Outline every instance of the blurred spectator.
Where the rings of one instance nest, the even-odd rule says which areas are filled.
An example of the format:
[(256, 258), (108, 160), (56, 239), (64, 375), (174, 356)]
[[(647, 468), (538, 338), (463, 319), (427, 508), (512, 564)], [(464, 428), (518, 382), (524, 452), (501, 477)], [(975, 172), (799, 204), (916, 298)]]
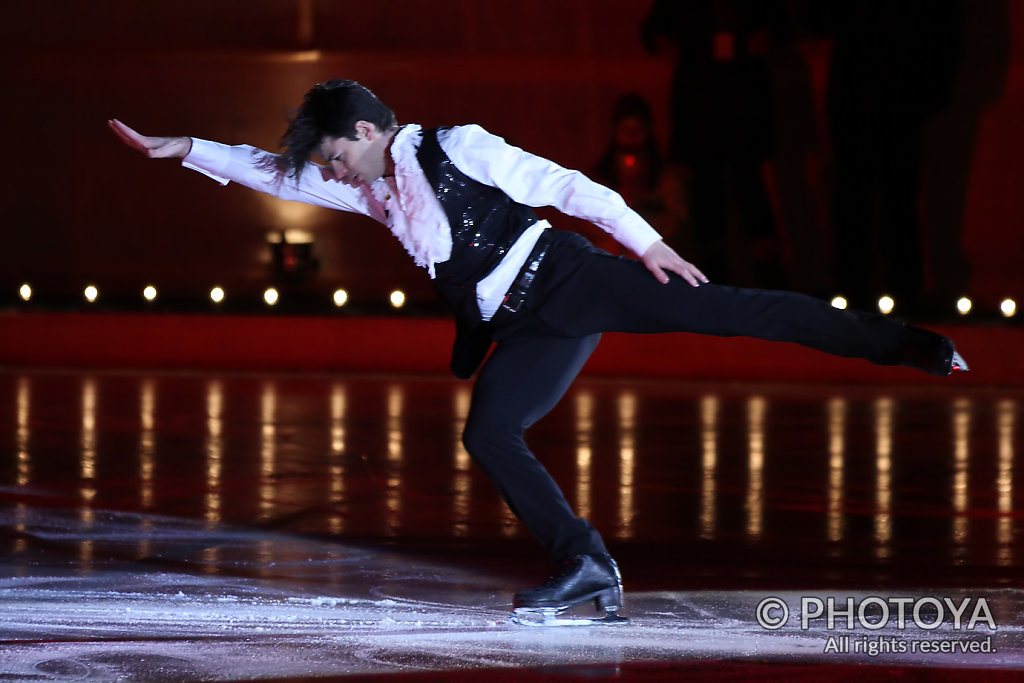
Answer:
[(924, 272), (928, 300), (948, 312), (949, 303), (971, 290), (971, 266), (964, 244), (964, 234), (968, 184), (971, 176), (980, 121), (990, 108), (1000, 102), (1005, 88), (1012, 46), (1010, 21), (1006, 0), (961, 3), (961, 28), (959, 61), (950, 104), (927, 122), (922, 141), (922, 226), (926, 251)]
[(691, 169), (690, 189), (695, 247), (693, 258), (714, 281), (782, 288), (786, 284), (781, 264), (783, 249), (764, 178), (765, 166), (773, 154), (774, 134), (772, 87), (765, 60), (784, 17), (780, 3), (773, 0), (656, 0), (642, 27), (642, 37), (649, 50), (675, 59), (671, 98), (672, 134), (670, 145), (670, 160)]
[(960, 8), (957, 0), (819, 0), (808, 4), (812, 24), (834, 40), (828, 87), (828, 111), (835, 166), (833, 221), (836, 233), (836, 285), (854, 306), (871, 305), (881, 292), (891, 294), (902, 312), (912, 312), (920, 306), (923, 287), (922, 252), (919, 207), (922, 134), (926, 121), (949, 103), (960, 53)]
[(830, 208), (831, 194), (826, 187), (827, 150), (824, 111), (814, 88), (813, 73), (818, 64), (826, 65), (831, 45), (825, 40), (808, 41), (802, 40), (807, 34), (798, 0), (785, 0), (785, 20), (776, 22), (772, 47), (764, 59), (772, 85), (774, 113), (774, 148), (766, 179), (770, 196), (774, 199), (775, 215), (784, 241), (787, 282), (792, 289), (829, 299), (834, 293), (833, 253)]
[[(665, 240), (687, 258), (686, 244), (681, 243), (685, 233), (684, 226), (688, 213), (685, 197), (685, 188), (673, 166), (666, 162), (655, 137), (652, 111), (647, 101), (637, 93), (629, 93), (620, 97), (614, 105), (608, 147), (593, 171), (595, 179), (620, 193), (627, 204), (659, 231)], [(622, 253), (622, 247), (606, 234), (595, 237), (601, 242), (597, 246), (614, 253)]]

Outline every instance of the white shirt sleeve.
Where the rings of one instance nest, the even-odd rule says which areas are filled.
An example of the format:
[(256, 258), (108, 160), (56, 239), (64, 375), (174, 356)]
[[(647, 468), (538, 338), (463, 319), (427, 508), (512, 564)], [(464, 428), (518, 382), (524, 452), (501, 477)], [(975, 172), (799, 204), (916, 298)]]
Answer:
[(384, 208), (373, 197), (368, 187), (356, 188), (334, 180), (328, 168), (312, 163), (307, 164), (297, 185), (291, 177), (286, 178), (275, 166), (276, 155), (248, 145), (231, 146), (192, 137), (192, 149), (182, 161), (183, 166), (202, 173), (224, 185), (232, 181), (255, 190), (283, 199), (362, 214), (384, 223), (385, 219)]
[(566, 214), (589, 221), (608, 232), (620, 243), (640, 256), (662, 236), (626, 204), (619, 194), (591, 180), (579, 171), (564, 168), (545, 158), (530, 154), (474, 124), (454, 127), (439, 134), (439, 142), (444, 152), (461, 171), (474, 180), (500, 189), (517, 202), (531, 206), (551, 206)]

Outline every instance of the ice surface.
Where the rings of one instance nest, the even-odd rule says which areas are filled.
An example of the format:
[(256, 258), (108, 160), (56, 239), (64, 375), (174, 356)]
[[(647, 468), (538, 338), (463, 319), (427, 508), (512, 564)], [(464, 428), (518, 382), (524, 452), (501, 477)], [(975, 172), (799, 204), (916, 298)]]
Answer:
[[(510, 623), (512, 593), (544, 579), (538, 551), (462, 448), (459, 435), (470, 405), (469, 387), (446, 379), (268, 377), (0, 372), (0, 680), (195, 681), (261, 679), (452, 671), (573, 672), (593, 677), (644, 668), (682, 677), (687, 667), (738, 663), (739, 670), (763, 662), (920, 666), (944, 676), (944, 667), (1024, 668), (1020, 454), (1021, 392), (1000, 390), (857, 388), (583, 382), (532, 432), (531, 441), (578, 509), (614, 544), (625, 575), (627, 626), (524, 628)], [(988, 599), (998, 631), (906, 628), (829, 628), (821, 619), (801, 630), (796, 608), (802, 596), (867, 598), (881, 586), (901, 588), (881, 595)], [(991, 644), (995, 652), (876, 654), (843, 649), (882, 642), (938, 642)], [(793, 609), (784, 627), (771, 631), (756, 623), (757, 606), (773, 595)], [(777, 586), (810, 587), (777, 594)]]
[[(0, 680), (178, 681), (243, 679), (498, 667), (555, 666), (717, 658), (748, 658), (910, 665), (1024, 668), (1024, 592), (1017, 590), (952, 591), (947, 594), (987, 598), (999, 630), (956, 631), (949, 623), (928, 632), (889, 625), (881, 630), (830, 631), (822, 621), (802, 631), (795, 613), (784, 628), (772, 631), (760, 627), (754, 617), (757, 604), (769, 594), (797, 606), (802, 594), (755, 591), (627, 592), (624, 612), (633, 620), (628, 626), (583, 628), (527, 628), (510, 623), (512, 586), (495, 586), (493, 576), (469, 567), (416, 559), (378, 548), (152, 515), (97, 510), (85, 521), (75, 511), (24, 508), (0, 510), (0, 527), (17, 531), (15, 547), (0, 569)], [(832, 634), (857, 638), (991, 640), (996, 652), (957, 654), (836, 654), (823, 652)], [(868, 596), (868, 592), (832, 591), (835, 596)], [(920, 590), (907, 595), (947, 595), (941, 591)]]

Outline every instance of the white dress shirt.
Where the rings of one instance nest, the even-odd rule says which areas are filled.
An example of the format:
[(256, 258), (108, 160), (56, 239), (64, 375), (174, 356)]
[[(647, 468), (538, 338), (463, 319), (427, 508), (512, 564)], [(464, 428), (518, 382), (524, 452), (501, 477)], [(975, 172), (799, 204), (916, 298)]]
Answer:
[[(438, 131), (438, 141), (443, 151), (458, 169), (474, 180), (501, 190), (515, 201), (532, 207), (552, 206), (562, 212), (591, 222), (610, 233), (618, 241), (640, 256), (662, 237), (625, 203), (617, 193), (589, 179), (583, 174), (517, 148), (475, 124), (455, 127)], [(389, 227), (422, 267), (427, 268), (433, 278), (433, 264), (417, 257), (412, 244), (395, 230), (394, 213), (402, 209), (401, 202), (389, 203), (388, 210), (374, 195), (383, 195), (364, 185), (353, 187), (335, 180), (330, 168), (311, 163), (305, 168), (298, 184), (291, 178), (284, 178), (273, 166), (274, 155), (247, 145), (229, 146), (193, 137), (191, 151), (181, 163), (224, 184), (232, 181), (279, 198), (363, 214)], [(477, 284), (477, 297), (482, 317), (487, 320), (492, 317), (542, 232), (551, 226), (547, 221), (538, 221), (524, 232), (495, 269)], [(415, 215), (404, 215), (405, 221), (415, 229), (435, 230), (444, 228), (417, 225)], [(397, 192), (393, 178), (378, 180), (388, 184), (391, 192)], [(418, 145), (419, 136), (408, 138)], [(434, 257), (438, 263), (448, 259)]]

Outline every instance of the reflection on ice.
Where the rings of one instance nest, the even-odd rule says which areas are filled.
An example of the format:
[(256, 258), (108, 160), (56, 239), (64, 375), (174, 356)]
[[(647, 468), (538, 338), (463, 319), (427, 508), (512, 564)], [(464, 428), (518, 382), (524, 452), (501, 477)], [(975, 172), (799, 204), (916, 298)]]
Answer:
[(590, 392), (580, 391), (575, 395), (576, 448), (575, 452), (576, 472), (575, 509), (578, 516), (586, 518), (591, 517), (592, 491), (593, 429), (594, 398)]
[(636, 433), (636, 419), (637, 403), (636, 396), (630, 392), (623, 392), (618, 398), (619, 434), (619, 506), (617, 538), (628, 539), (633, 536), (633, 519), (636, 513), (635, 506)]
[(223, 415), (224, 405), (223, 388), (221, 382), (213, 380), (207, 384), (206, 403), (206, 489), (206, 508), (205, 517), (210, 524), (217, 524), (221, 519), (221, 498), (220, 494), (223, 463)]
[(748, 467), (749, 473), (746, 508), (747, 516), (747, 534), (752, 538), (759, 538), (763, 531), (764, 505), (765, 424), (766, 401), (761, 396), (752, 396), (748, 401), (747, 407), (748, 431)]
[(997, 529), (998, 544), (996, 560), (999, 566), (1011, 566), (1013, 562), (1013, 552), (1012, 543), (1014, 530), (1013, 525), (1013, 475), (1016, 404), (1013, 400), (1003, 399), (997, 403), (996, 427), (998, 443), (998, 470), (996, 487), (1000, 517)]
[(16, 484), (23, 487), (29, 483), (31, 476), (31, 459), (29, 447), (31, 391), (29, 378), (22, 377), (18, 379), (16, 394), (16, 421), (17, 425), (16, 438), (17, 462)]
[(277, 439), (276, 434), (277, 428), (276, 419), (277, 401), (276, 388), (273, 382), (264, 382), (261, 400), (260, 484), (260, 521), (266, 521), (272, 518), (275, 512), (275, 480)]
[(828, 540), (833, 543), (843, 540), (844, 530), (843, 501), (846, 420), (847, 405), (845, 400), (837, 397), (829, 400), (828, 405), (829, 462), (828, 487)]
[[(772, 388), (585, 382), (530, 433), (533, 445), (570, 496), (614, 545), (626, 578), (628, 628), (525, 632), (509, 623), (511, 593), (536, 581), (530, 559), (486, 555), (489, 548), (529, 546), (524, 531), (469, 458), (459, 439), (471, 403), (469, 386), (440, 379), (150, 376), (24, 373), (1, 376), (0, 435), (8, 457), (0, 462), (0, 679), (206, 680), (485, 667), (619, 666), (631, 662), (742, 659), (1024, 668), (1023, 597), (1019, 585), (1021, 487), (1015, 485), (1020, 393)], [(866, 586), (899, 586), (891, 595), (929, 595), (908, 585), (962, 586), (965, 579), (997, 590), (950, 589), (950, 596), (989, 596), (998, 625), (997, 653), (886, 657), (824, 652), (828, 629), (792, 626), (770, 632), (755, 623), (755, 608), (774, 585), (857, 587), (863, 575)], [(889, 626), (866, 637), (949, 639), (949, 628), (909, 634)], [(640, 580), (665, 592), (637, 592)]]
[(879, 559), (889, 557), (890, 551), (889, 545), (892, 535), (892, 492), (891, 487), (894, 419), (895, 405), (890, 397), (881, 397), (874, 402), (876, 449), (876, 470), (875, 523), (876, 555)]
[[(343, 501), (345, 494), (345, 471), (343, 461), (345, 450), (345, 437), (346, 433), (345, 418), (347, 399), (344, 385), (340, 383), (334, 383), (331, 388), (330, 399), (330, 450), (328, 475), (330, 483), (330, 490), (329, 503), (333, 509)], [(332, 534), (340, 535), (344, 530), (344, 517), (335, 512), (330, 515), (329, 522), (329, 528)]]
[(701, 539), (709, 540), (714, 538), (716, 534), (716, 478), (719, 400), (715, 395), (706, 395), (700, 401), (702, 458), (701, 467), (702, 478), (700, 525), (701, 530), (700, 535)]
[[(203, 516), (210, 524), (242, 520), (271, 525), (309, 508), (308, 527), (336, 534), (401, 536), (416, 532), (426, 515), (444, 507), (446, 518), (430, 525), (462, 539), (483, 533), (521, 538), (525, 532), (471, 464), (460, 438), (471, 398), (468, 387), (438, 382), (427, 391), (412, 391), (401, 381), (275, 379), (79, 376), (59, 380), (26, 374), (13, 377), (0, 402), (0, 430), (11, 455), (0, 472), (0, 483), (53, 490), (87, 522), (95, 507), (113, 506)], [(741, 533), (751, 543), (790, 533), (791, 518), (775, 507), (788, 496), (792, 473), (827, 497), (819, 505), (827, 517), (813, 541), (833, 545), (857, 543), (861, 517), (869, 514), (874, 557), (884, 562), (900, 551), (898, 518), (899, 471), (910, 471), (943, 496), (941, 535), (955, 562), (969, 561), (981, 542), (996, 566), (1011, 567), (1018, 538), (1013, 485), (1019, 399), (1000, 396), (930, 396), (925, 400), (901, 394), (793, 398), (774, 390), (750, 394), (689, 388), (639, 398), (634, 388), (591, 385), (578, 387), (531, 435), (548, 428), (552, 446), (537, 449), (559, 473), (559, 482), (582, 516), (592, 517), (607, 538), (643, 541), (642, 520), (662, 520), (665, 506), (681, 505), (677, 533), (720, 543)], [(780, 435), (780, 424), (813, 407), (818, 414)], [(912, 423), (921, 409), (940, 413), (928, 429)], [(678, 500), (660, 489), (669, 482), (684, 483)], [(297, 387), (311, 398), (308, 404), (294, 404)], [(372, 501), (372, 514), (356, 513), (356, 505)], [(408, 491), (422, 488), (423, 497), (409, 499)], [(427, 499), (444, 490), (444, 504)], [(793, 452), (802, 453), (799, 465), (787, 460)], [(572, 467), (558, 468), (561, 457), (570, 458)], [(919, 460), (943, 467), (921, 470)], [(202, 490), (192, 491), (197, 472)]]
[(968, 477), (970, 449), (969, 440), (971, 425), (971, 402), (967, 399), (961, 398), (954, 401), (952, 405), (953, 445), (953, 483), (952, 500), (955, 513), (953, 518), (952, 539), (957, 557), (961, 558), (965, 556), (969, 533), (968, 502)]

